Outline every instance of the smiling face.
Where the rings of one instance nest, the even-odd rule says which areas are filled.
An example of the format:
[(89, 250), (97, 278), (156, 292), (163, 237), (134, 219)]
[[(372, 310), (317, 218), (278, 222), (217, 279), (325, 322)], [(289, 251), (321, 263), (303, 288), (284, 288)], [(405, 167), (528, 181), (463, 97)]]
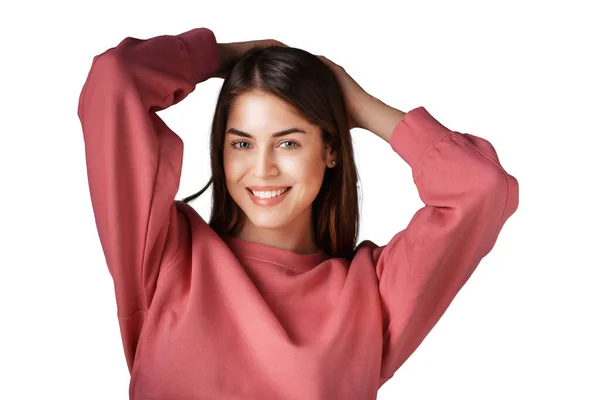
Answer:
[[(326, 168), (334, 166), (332, 162), (335, 156), (323, 142), (320, 127), (311, 124), (294, 112), (294, 108), (273, 95), (254, 91), (238, 96), (232, 106), (227, 122), (224, 149), (224, 168), (227, 188), (231, 196), (245, 214), (242, 230), (249, 236), (259, 237), (264, 229), (270, 229), (269, 234), (277, 233), (289, 235), (305, 235), (312, 226), (311, 204), (320, 190)], [(249, 188), (258, 189), (262, 186), (272, 187), (276, 192), (256, 193), (262, 197), (278, 196), (270, 199), (262, 199), (251, 192)], [(290, 188), (281, 195), (275, 190)]]

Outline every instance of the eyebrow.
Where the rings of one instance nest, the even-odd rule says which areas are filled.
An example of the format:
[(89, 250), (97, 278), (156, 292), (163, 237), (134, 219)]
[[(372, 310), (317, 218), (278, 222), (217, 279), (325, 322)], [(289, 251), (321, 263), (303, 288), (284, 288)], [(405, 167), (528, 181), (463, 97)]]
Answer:
[[(272, 134), (272, 137), (276, 138), (294, 133), (300, 133), (307, 134), (304, 130), (294, 127), (282, 131), (276, 132)], [(226, 133), (248, 138), (254, 138), (251, 134), (238, 130), (234, 128), (230, 128)]]

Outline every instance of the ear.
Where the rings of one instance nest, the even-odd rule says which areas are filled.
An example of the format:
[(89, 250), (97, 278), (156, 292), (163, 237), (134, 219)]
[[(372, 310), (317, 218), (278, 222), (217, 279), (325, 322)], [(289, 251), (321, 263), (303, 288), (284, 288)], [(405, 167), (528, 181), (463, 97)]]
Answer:
[(329, 168), (334, 168), (337, 162), (337, 156), (336, 151), (331, 150), (331, 149), (328, 145), (327, 150), (326, 163)]

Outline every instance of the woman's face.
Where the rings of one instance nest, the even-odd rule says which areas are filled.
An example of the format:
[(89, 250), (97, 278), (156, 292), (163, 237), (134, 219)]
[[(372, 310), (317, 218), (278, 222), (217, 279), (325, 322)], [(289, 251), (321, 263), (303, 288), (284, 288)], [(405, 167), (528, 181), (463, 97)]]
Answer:
[[(311, 226), (311, 205), (320, 190), (326, 166), (333, 167), (332, 161), (335, 157), (324, 144), (319, 127), (309, 123), (295, 113), (293, 107), (274, 96), (259, 92), (250, 92), (237, 97), (231, 109), (227, 123), (224, 147), (224, 167), (228, 191), (234, 200), (244, 212), (253, 228), (264, 228), (273, 229)], [(259, 195), (266, 197), (277, 196), (270, 200), (260, 200), (248, 188), (260, 189), (261, 186), (273, 186), (274, 190), (291, 188), (281, 195), (268, 190)], [(276, 133), (289, 130), (288, 134)]]

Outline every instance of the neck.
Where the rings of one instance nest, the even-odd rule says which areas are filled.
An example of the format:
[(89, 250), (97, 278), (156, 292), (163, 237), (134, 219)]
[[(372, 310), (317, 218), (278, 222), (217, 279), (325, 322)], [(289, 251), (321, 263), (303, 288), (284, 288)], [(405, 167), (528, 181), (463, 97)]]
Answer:
[(308, 218), (300, 216), (292, 223), (286, 226), (279, 226), (275, 228), (270, 228), (256, 227), (247, 217), (239, 230), (233, 236), (245, 241), (264, 244), (273, 247), (288, 250), (298, 254), (312, 254), (318, 251), (319, 247), (316, 243), (310, 216), (309, 214)]

